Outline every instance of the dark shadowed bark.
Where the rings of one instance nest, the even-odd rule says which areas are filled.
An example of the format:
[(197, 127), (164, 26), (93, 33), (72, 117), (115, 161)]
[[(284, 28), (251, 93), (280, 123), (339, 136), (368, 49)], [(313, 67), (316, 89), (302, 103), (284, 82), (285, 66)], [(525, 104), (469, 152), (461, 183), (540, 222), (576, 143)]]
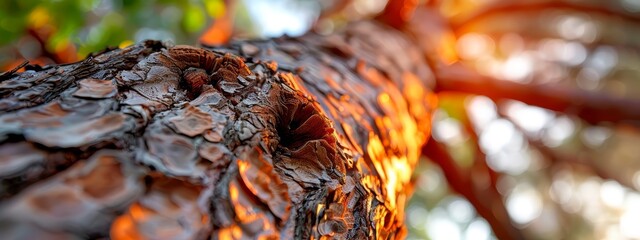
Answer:
[(367, 238), (392, 239), (404, 236), (404, 205), (409, 196), (410, 177), (430, 130), (430, 116), (436, 102), (427, 86), (433, 86), (433, 76), (416, 45), (397, 31), (369, 22), (352, 24), (344, 32), (329, 36), (308, 35), (298, 38), (236, 42), (227, 46), (200, 48), (170, 45), (152, 41), (93, 55), (80, 63), (40, 68), (28, 66), (26, 72), (0, 75), (0, 234), (5, 238), (38, 239), (58, 237), (62, 238), (179, 239), (203, 238), (226, 239), (253, 238), (325, 238), (356, 239)]

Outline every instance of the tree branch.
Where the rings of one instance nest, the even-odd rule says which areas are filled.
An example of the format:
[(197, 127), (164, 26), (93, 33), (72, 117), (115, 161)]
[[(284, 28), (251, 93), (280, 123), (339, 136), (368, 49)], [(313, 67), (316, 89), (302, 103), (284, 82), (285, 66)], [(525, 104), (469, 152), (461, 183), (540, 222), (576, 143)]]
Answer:
[(511, 99), (555, 111), (576, 115), (592, 125), (604, 122), (625, 123), (640, 127), (640, 99), (632, 99), (612, 96), (605, 94), (552, 85), (540, 85), (522, 84), (479, 75), (460, 65), (454, 65), (442, 68), (438, 71), (436, 91), (454, 91), (487, 96), (495, 101), (503, 99)]
[(4, 80), (8, 79), (14, 75), (14, 73), (15, 73), (22, 68), (28, 65), (29, 61), (25, 60), (23, 62), (18, 65), (7, 71), (0, 74), (0, 82), (2, 82)]
[(224, 3), (225, 10), (223, 15), (215, 19), (213, 19), (208, 28), (203, 32), (199, 38), (199, 43), (206, 46), (213, 46), (228, 43), (233, 35), (234, 30), (235, 10), (237, 5), (237, 1), (231, 0), (225, 0)]
[[(522, 233), (512, 225), (506, 209), (500, 195), (495, 189), (483, 192), (477, 189), (469, 177), (469, 175), (456, 166), (455, 162), (442, 144), (431, 138), (423, 149), (423, 153), (431, 160), (442, 168), (446, 179), (451, 188), (466, 198), (474, 207), (480, 216), (487, 220), (491, 226), (498, 239), (524, 239)], [(478, 193), (484, 193), (481, 198)]]
[(457, 33), (464, 27), (483, 20), (487, 18), (501, 13), (528, 12), (532, 12), (553, 9), (566, 9), (586, 13), (594, 13), (611, 17), (622, 18), (626, 21), (637, 23), (640, 23), (640, 15), (631, 13), (618, 6), (611, 6), (606, 4), (610, 2), (604, 2), (600, 4), (587, 4), (575, 2), (563, 1), (540, 1), (536, 2), (526, 1), (503, 1), (502, 3), (491, 5), (463, 19), (455, 20), (452, 21), (453, 28)]
[(497, 192), (496, 188), (499, 175), (499, 173), (497, 173), (487, 165), (486, 156), (480, 147), (479, 142), (479, 138), (477, 133), (471, 122), (468, 112), (464, 111), (464, 117), (461, 121), (465, 130), (469, 135), (474, 144), (474, 170), (486, 172), (488, 176), (490, 183), (490, 188)]
[[(514, 124), (517, 130), (521, 132), (529, 144), (537, 150), (549, 161), (553, 164), (565, 163), (571, 165), (584, 167), (592, 171), (597, 176), (603, 179), (613, 180), (626, 187), (631, 189), (635, 189), (628, 181), (618, 174), (611, 174), (597, 165), (594, 161), (585, 154), (563, 154), (547, 146), (540, 140), (535, 138), (521, 127), (517, 124)], [(509, 119), (511, 118), (499, 109), (498, 113), (500, 117)]]
[(425, 1), (424, 5), (430, 8), (437, 9), (439, 8), (442, 2), (442, 0), (429, 0)]
[(378, 17), (378, 19), (396, 28), (399, 28), (409, 21), (418, 5), (418, 0), (390, 0), (383, 11)]

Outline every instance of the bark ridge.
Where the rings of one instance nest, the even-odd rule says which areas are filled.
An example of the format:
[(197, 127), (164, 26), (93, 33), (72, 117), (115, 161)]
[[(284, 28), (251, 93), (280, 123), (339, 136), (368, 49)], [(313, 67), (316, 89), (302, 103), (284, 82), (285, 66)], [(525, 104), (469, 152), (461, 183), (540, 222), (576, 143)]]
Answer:
[(410, 195), (410, 176), (429, 133), (431, 113), (436, 100), (427, 86), (432, 86), (433, 76), (413, 42), (395, 30), (370, 22), (354, 23), (342, 33), (326, 36), (309, 34), (302, 37), (255, 41), (238, 41), (226, 46), (192, 47), (148, 41), (127, 48), (112, 50), (92, 56), (82, 62), (14, 73), (0, 82), (0, 233), (11, 238), (93, 238), (109, 236), (114, 239), (145, 238), (161, 239), (320, 238), (356, 239), (367, 238), (399, 238), (403, 236), (404, 205)]

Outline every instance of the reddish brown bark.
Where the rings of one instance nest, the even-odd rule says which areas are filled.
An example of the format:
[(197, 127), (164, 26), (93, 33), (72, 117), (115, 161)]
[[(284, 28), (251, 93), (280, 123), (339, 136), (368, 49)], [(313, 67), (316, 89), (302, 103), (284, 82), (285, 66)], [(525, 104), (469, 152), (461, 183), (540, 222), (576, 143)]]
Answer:
[(429, 135), (430, 117), (435, 101), (427, 86), (432, 74), (413, 43), (401, 33), (378, 24), (364, 22), (353, 24), (342, 33), (324, 37), (311, 34), (297, 39), (283, 38), (273, 40), (236, 42), (227, 46), (204, 49), (185, 46), (172, 46), (152, 41), (95, 55), (78, 63), (8, 74), (0, 84), (0, 170), (2, 205), (0, 209), (1, 234), (10, 238), (78, 237), (83, 238), (169, 238), (173, 239), (262, 237), (359, 239), (364, 238), (395, 239), (404, 236), (404, 205), (409, 195), (408, 185), (422, 145)]

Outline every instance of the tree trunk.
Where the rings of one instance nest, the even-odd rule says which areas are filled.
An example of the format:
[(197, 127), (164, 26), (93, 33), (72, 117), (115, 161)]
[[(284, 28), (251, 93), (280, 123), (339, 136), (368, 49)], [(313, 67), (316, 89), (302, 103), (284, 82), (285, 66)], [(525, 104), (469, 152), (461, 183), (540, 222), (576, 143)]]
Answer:
[(433, 76), (414, 41), (397, 31), (372, 22), (351, 24), (344, 32), (328, 36), (310, 34), (297, 38), (234, 42), (228, 46), (199, 48), (148, 41), (127, 48), (108, 50), (90, 57), (79, 63), (41, 68), (28, 66), (26, 72), (0, 74), (0, 235), (9, 239), (79, 238), (148, 239), (196, 239), (284, 238), (395, 239), (404, 236), (404, 207), (411, 190), (411, 175), (430, 130), (430, 117), (436, 101), (428, 87), (433, 85)]

